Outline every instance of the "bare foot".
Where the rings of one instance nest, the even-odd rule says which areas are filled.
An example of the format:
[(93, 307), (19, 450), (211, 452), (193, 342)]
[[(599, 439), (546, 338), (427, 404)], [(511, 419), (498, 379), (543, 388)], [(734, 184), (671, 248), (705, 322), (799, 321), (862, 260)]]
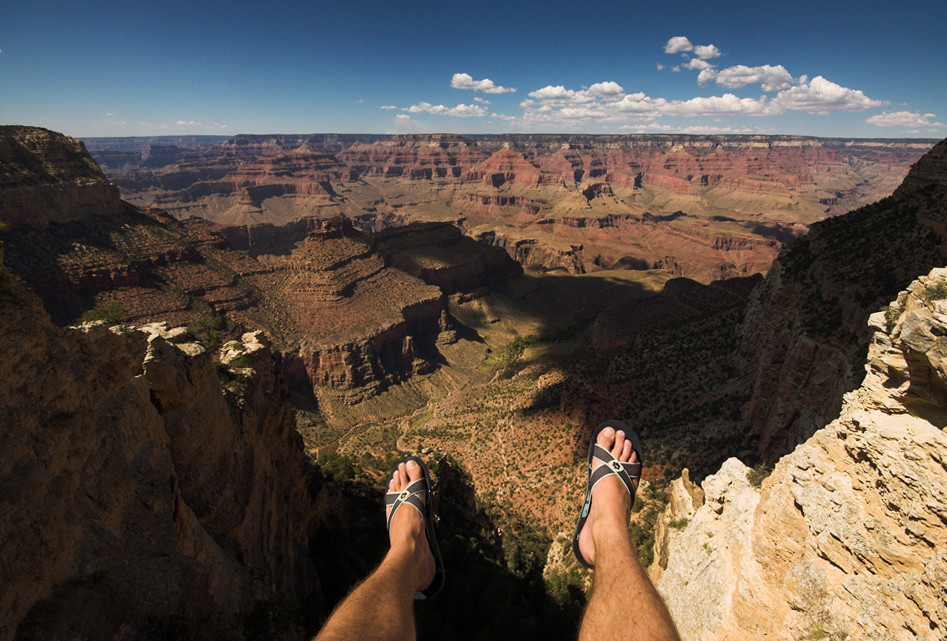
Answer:
[[(390, 544), (389, 557), (405, 560), (414, 572), (409, 582), (413, 592), (419, 592), (431, 585), (436, 573), (435, 561), (425, 533), (425, 522), (419, 512), (412, 505), (402, 505), (391, 520), (389, 532)], [(401, 463), (394, 472), (388, 487), (387, 492), (401, 492), (412, 482), (423, 477), (421, 467), (413, 460)], [(390, 512), (390, 506), (386, 511), (386, 520)]]
[[(612, 533), (618, 533), (627, 538), (628, 519), (631, 506), (631, 498), (622, 481), (616, 476), (610, 475), (599, 482), (592, 491), (592, 500), (588, 517), (579, 535), (579, 548), (584, 558), (591, 564), (595, 564), (595, 538)], [(599, 434), (595, 442), (607, 449), (621, 462), (635, 462), (637, 457), (630, 440), (626, 440), (624, 431), (616, 431), (611, 427), (606, 427)], [(604, 463), (593, 459), (593, 470)]]

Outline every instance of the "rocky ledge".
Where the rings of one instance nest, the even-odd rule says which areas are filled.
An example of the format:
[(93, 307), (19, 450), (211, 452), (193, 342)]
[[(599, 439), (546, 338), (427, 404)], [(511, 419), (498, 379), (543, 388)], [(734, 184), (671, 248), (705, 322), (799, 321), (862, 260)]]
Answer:
[(702, 483), (705, 500), (682, 478), (674, 483), (676, 490), (659, 532), (653, 573), (685, 639), (944, 639), (947, 624), (947, 448), (947, 269), (937, 269), (915, 282), (886, 309), (871, 316), (872, 337), (865, 380), (860, 388), (846, 395), (840, 416), (780, 461), (758, 489), (752, 482), (760, 479), (734, 458)]

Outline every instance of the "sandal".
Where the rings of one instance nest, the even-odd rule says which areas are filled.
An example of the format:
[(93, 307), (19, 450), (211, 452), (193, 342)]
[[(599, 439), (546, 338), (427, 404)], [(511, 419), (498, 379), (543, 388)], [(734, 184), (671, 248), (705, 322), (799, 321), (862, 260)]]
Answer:
[[(579, 549), (579, 535), (588, 517), (591, 505), (593, 488), (604, 478), (614, 475), (620, 478), (630, 495), (633, 506), (636, 490), (635, 481), (640, 479), (643, 459), (641, 442), (637, 434), (625, 423), (615, 420), (603, 422), (592, 434), (589, 448), (587, 485), (583, 507), (578, 520), (572, 543), (572, 550), (578, 561), (586, 568), (594, 569), (593, 565), (584, 558)], [(626, 439), (630, 440), (638, 459), (634, 462), (621, 462), (612, 455), (610, 451), (597, 444), (596, 440), (601, 431), (608, 427), (624, 432)], [(593, 460), (597, 460), (604, 463), (593, 470)]]
[[(433, 597), (444, 585), (444, 572), (442, 560), (434, 533), (433, 522), (432, 484), (430, 474), (424, 463), (418, 457), (410, 456), (400, 460), (388, 477), (385, 484), (386, 491), (385, 496), (386, 508), (392, 506), (387, 521), (387, 527), (390, 531), (391, 521), (396, 511), (403, 505), (410, 505), (420, 513), (425, 523), (425, 531), (428, 543), (435, 560), (435, 576), (430, 586), (423, 591), (415, 593), (415, 600), (421, 600)], [(405, 463), (410, 460), (416, 461), (422, 472), (422, 478), (412, 482), (402, 492), (386, 492), (395, 472), (401, 463)]]

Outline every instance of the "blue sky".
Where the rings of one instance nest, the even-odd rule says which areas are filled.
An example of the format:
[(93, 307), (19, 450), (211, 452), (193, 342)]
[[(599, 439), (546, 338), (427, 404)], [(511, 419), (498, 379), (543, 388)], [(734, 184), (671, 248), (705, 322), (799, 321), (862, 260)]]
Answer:
[(269, 133), (383, 133), (414, 132), (761, 133), (830, 136), (943, 138), (947, 132), (947, 1), (693, 2), (472, 2), (358, 1), (310, 2), (52, 1), (7, 2), (0, 19), (0, 123), (44, 126), (76, 137), (142, 135)]

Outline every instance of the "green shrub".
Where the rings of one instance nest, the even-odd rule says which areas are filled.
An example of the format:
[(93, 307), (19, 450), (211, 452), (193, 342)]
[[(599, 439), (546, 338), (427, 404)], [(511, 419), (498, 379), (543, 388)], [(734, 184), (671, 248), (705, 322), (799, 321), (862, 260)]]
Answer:
[(923, 297), (931, 301), (947, 299), (947, 281), (938, 281), (924, 286), (922, 293)]
[(117, 324), (123, 322), (128, 318), (128, 311), (120, 301), (113, 300), (100, 307), (95, 308), (82, 313), (80, 317), (80, 322), (83, 323), (97, 321), (105, 321), (111, 324)]
[(892, 332), (900, 315), (900, 310), (897, 306), (887, 305), (882, 308), (884, 314), (886, 331), (889, 333)]
[(770, 475), (772, 471), (772, 467), (764, 463), (760, 463), (749, 469), (747, 473), (747, 481), (754, 487), (760, 487), (764, 479)]

